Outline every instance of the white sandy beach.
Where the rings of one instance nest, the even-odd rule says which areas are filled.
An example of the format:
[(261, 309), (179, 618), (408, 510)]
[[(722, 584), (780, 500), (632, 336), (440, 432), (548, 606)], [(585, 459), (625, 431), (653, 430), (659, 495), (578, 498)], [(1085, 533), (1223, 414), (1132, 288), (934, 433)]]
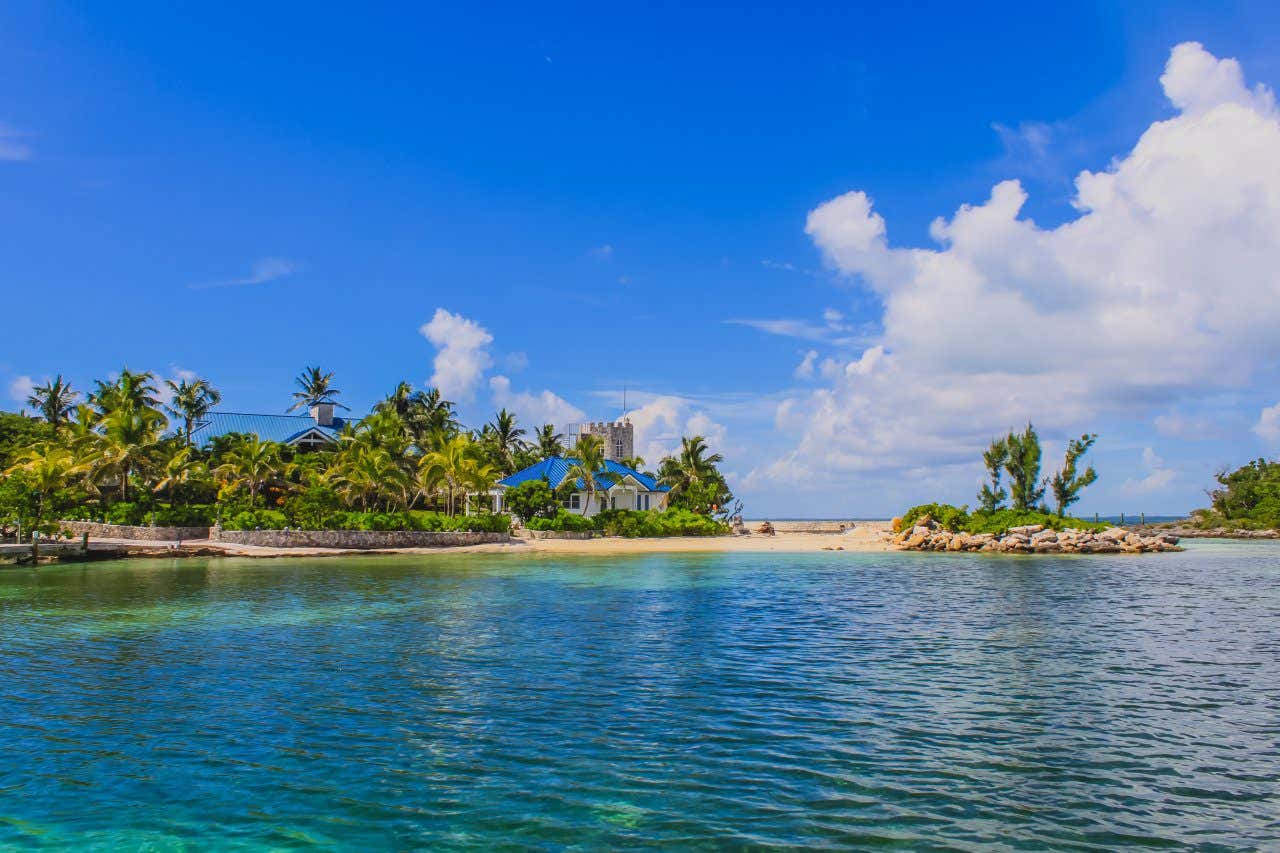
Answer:
[[(234, 544), (204, 540), (187, 540), (182, 543), (182, 549), (247, 557), (350, 556), (380, 554), (438, 554), (475, 553), (618, 555), (652, 553), (705, 552), (765, 552), (794, 553), (832, 551), (882, 552), (895, 549), (882, 535), (890, 529), (887, 521), (857, 522), (855, 527), (843, 533), (780, 532), (771, 536), (758, 534), (706, 537), (637, 538), (603, 537), (588, 539), (534, 539), (517, 536), (505, 543), (443, 548), (391, 548), (372, 551), (318, 548), (275, 548)], [(178, 543), (96, 539), (90, 544), (101, 547), (126, 546), (132, 556), (163, 556)]]

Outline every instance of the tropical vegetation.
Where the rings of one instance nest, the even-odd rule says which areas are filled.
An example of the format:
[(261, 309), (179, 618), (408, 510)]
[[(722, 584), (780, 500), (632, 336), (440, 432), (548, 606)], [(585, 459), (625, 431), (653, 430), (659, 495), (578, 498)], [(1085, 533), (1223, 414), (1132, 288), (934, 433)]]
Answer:
[(1192, 513), (1191, 520), (1203, 529), (1226, 528), (1250, 530), (1280, 528), (1280, 462), (1260, 458), (1232, 471), (1222, 470), (1215, 477), (1217, 486), (1207, 492), (1212, 506)]
[[(0, 536), (36, 529), (53, 532), (59, 519), (81, 519), (123, 524), (206, 525), (216, 521), (229, 528), (472, 530), (507, 529), (508, 515), (493, 516), (488, 492), (497, 480), (550, 456), (565, 455), (564, 437), (550, 424), (526, 430), (506, 408), (478, 429), (464, 429), (453, 404), (435, 389), (417, 390), (403, 381), (364, 418), (345, 420), (333, 446), (308, 451), (247, 434), (219, 435), (202, 443), (199, 428), (222, 397), (207, 379), (191, 376), (159, 383), (155, 374), (124, 369), (82, 395), (60, 376), (34, 388), (28, 401), (36, 416), (0, 413)], [(686, 438), (679, 453), (661, 461), (657, 476), (671, 488), (671, 507), (701, 518), (724, 512), (732, 497), (702, 436)], [(507, 508), (525, 523), (563, 524), (565, 496), (543, 484), (526, 484), (506, 495)], [(603, 446), (595, 436), (584, 436), (570, 457), (571, 475), (584, 483), (589, 499), (603, 497), (618, 481), (605, 467)], [(288, 404), (291, 411), (339, 402), (334, 373), (316, 366), (300, 373)], [(683, 515), (623, 524), (612, 514), (617, 529), (659, 531), (700, 527)]]
[[(978, 494), (978, 507), (971, 512), (968, 507), (935, 502), (914, 506), (896, 521), (897, 530), (912, 525), (926, 517), (953, 532), (1002, 534), (1012, 527), (1037, 524), (1057, 530), (1068, 528), (1091, 530), (1107, 526), (1066, 515), (1067, 509), (1079, 500), (1082, 491), (1097, 480), (1097, 473), (1091, 465), (1081, 470), (1080, 463), (1096, 442), (1097, 434), (1086, 434), (1068, 441), (1062, 467), (1051, 477), (1042, 477), (1042, 449), (1039, 436), (1033, 425), (1029, 423), (1024, 430), (994, 439), (981, 457), (988, 477)], [(1051, 494), (1055, 505), (1052, 511), (1046, 502), (1046, 493)]]

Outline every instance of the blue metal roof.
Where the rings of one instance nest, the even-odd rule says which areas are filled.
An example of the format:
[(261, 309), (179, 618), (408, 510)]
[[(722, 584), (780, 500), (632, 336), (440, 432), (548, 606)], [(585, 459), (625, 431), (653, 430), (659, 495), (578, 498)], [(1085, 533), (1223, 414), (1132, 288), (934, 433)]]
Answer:
[[(547, 479), (552, 488), (558, 488), (566, 478), (571, 466), (578, 464), (578, 459), (555, 456), (550, 457), (498, 481), (497, 486), (512, 487), (531, 480)], [(665, 492), (670, 490), (668, 486), (660, 485), (655, 479), (615, 461), (607, 460), (605, 464), (605, 470), (620, 476), (631, 476), (648, 491)], [(594, 477), (597, 488), (604, 490), (609, 488), (612, 484), (605, 481), (598, 474)], [(580, 477), (573, 482), (576, 488), (580, 489), (584, 486)]]
[(321, 426), (309, 415), (285, 415), (257, 414), (215, 411), (208, 413), (204, 419), (192, 429), (193, 439), (197, 445), (203, 445), (215, 437), (232, 433), (256, 434), (260, 439), (284, 443), (288, 443), (309, 431), (314, 430), (335, 441), (348, 420), (335, 416), (332, 426)]

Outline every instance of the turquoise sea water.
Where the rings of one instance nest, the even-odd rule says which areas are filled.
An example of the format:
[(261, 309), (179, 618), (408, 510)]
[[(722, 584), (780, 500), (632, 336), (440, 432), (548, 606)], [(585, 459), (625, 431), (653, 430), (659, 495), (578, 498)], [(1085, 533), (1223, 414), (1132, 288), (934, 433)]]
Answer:
[(1275, 543), (1194, 543), (1185, 554), (1063, 559), (900, 554), (656, 555), (611, 559), (472, 555), (336, 560), (140, 561), (0, 572), (0, 847), (99, 849), (470, 849), (827, 847), (914, 849), (1276, 849), (1280, 844), (1280, 550)]

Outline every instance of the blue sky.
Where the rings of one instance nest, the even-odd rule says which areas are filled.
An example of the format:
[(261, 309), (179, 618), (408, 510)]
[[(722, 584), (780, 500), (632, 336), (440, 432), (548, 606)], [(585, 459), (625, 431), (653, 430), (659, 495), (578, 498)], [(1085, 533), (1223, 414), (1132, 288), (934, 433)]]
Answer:
[[(886, 515), (918, 499), (972, 500), (978, 439), (1029, 417), (1043, 426), (1052, 450), (1085, 429), (1102, 433), (1094, 461), (1102, 476), (1081, 511), (1180, 512), (1200, 504), (1213, 469), (1277, 450), (1280, 390), (1258, 317), (1207, 321), (1209, 338), (1159, 339), (1183, 315), (1116, 317), (1099, 307), (1088, 322), (1138, 324), (1129, 341), (1079, 339), (1079, 352), (1045, 349), (1057, 367), (1015, 369), (1007, 406), (950, 400), (948, 391), (1020, 360), (998, 341), (985, 350), (947, 337), (948, 316), (919, 315), (941, 331), (926, 340), (903, 325), (922, 288), (952, 286), (889, 273), (840, 235), (866, 211), (821, 206), (850, 192), (865, 192), (893, 247), (938, 249), (933, 220), (988, 201), (997, 182), (1017, 178), (1026, 198), (1017, 215), (1046, 232), (1077, 219), (1075, 175), (1110, 169), (1153, 125), (1180, 114), (1160, 80), (1175, 45), (1195, 40), (1215, 59), (1238, 59), (1247, 87), (1280, 85), (1280, 11), (1265, 3), (1103, 3), (748, 6), (671, 4), (632, 9), (458, 6), (223, 5), (203, 17), (167, 4), (29, 4), (0, 9), (0, 252), (7, 317), (0, 358), (3, 405), (16, 409), (25, 384), (61, 372), (80, 387), (118, 367), (209, 376), (232, 409), (273, 411), (285, 408), (295, 373), (311, 363), (336, 371), (347, 402), (360, 411), (400, 381), (449, 380), (471, 423), (507, 402), (529, 417), (617, 416), (624, 385), (651, 455), (691, 428), (714, 437), (751, 514)], [(982, 268), (990, 287), (1047, 305), (1090, 287), (1123, 289), (1147, 274), (1117, 255), (1113, 269), (1070, 270), (1051, 294), (1037, 291), (1036, 272)], [(1230, 217), (1179, 226), (1173, 245), (1213, 240)], [(992, 330), (1047, 322), (1016, 304), (986, 322)], [(1276, 281), (1261, 275), (1232, 295), (1280, 304)], [(1226, 275), (1234, 256), (1208, 255), (1205, 276)], [(1216, 318), (1214, 288), (1186, 308)], [(1275, 161), (1262, 159), (1241, 182), (1274, 177)], [(1147, 368), (1174, 363), (1190, 381), (1181, 383)], [(1215, 147), (1211, 143), (1177, 161), (1189, 169)], [(1142, 291), (1155, 307), (1182, 291)], [(1098, 245), (1063, 250), (1108, 259)], [(920, 395), (881, 397), (908, 384)]]

